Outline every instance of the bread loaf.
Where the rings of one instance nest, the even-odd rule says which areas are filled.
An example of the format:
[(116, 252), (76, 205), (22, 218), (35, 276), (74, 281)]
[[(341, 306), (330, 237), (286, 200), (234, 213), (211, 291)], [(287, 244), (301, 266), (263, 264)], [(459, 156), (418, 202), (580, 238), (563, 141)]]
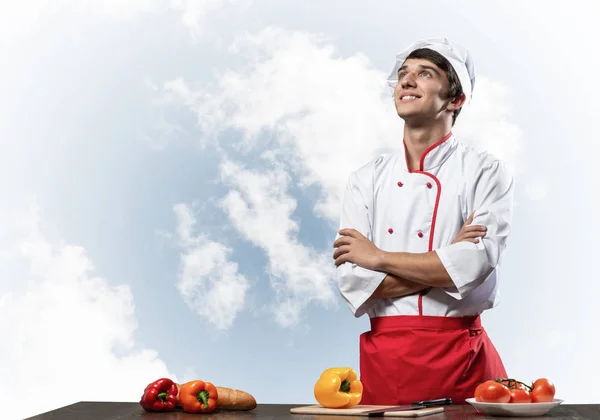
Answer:
[(253, 410), (257, 405), (255, 398), (250, 394), (240, 390), (217, 386), (218, 395), (217, 408), (233, 410)]
[[(247, 411), (255, 409), (257, 405), (255, 398), (250, 394), (240, 390), (229, 388), (216, 386), (218, 394), (217, 409), (238, 410), (243, 410)], [(180, 384), (176, 384), (179, 392), (181, 386)], [(177, 399), (179, 402), (179, 393)]]

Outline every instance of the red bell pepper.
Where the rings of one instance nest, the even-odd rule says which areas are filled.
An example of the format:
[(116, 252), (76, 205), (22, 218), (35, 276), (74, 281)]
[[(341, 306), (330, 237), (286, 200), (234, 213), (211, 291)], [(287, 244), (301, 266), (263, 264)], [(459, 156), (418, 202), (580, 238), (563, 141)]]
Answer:
[(144, 410), (151, 412), (160, 412), (173, 411), (177, 404), (178, 389), (176, 383), (167, 378), (161, 378), (147, 385), (141, 398), (140, 403)]

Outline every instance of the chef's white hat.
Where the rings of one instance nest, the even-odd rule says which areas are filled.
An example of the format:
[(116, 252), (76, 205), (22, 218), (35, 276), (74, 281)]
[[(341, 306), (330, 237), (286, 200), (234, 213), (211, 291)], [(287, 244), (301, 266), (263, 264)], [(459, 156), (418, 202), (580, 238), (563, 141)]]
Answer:
[(418, 41), (396, 55), (396, 61), (393, 69), (387, 80), (390, 86), (394, 89), (398, 81), (398, 72), (409, 54), (416, 49), (425, 48), (433, 50), (444, 56), (451, 64), (457, 74), (468, 102), (470, 101), (474, 87), (475, 81), (475, 72), (473, 60), (468, 50), (458, 44), (451, 42), (446, 37), (435, 37)]

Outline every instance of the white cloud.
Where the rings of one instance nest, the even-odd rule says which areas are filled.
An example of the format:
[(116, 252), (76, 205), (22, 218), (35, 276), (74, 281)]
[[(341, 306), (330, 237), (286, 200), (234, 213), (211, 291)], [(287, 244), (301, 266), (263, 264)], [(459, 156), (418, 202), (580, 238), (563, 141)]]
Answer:
[(242, 130), (245, 137), (244, 147), (260, 147), (264, 138), (259, 135), (269, 130), (288, 160), (299, 175), (303, 186), (314, 184), (324, 187), (324, 195), (317, 204), (317, 211), (333, 220), (337, 219), (342, 188), (349, 172), (362, 164), (379, 149), (392, 146), (401, 139), (398, 120), (393, 117), (393, 103), (385, 87), (384, 73), (372, 68), (367, 58), (360, 54), (347, 58), (337, 57), (331, 45), (323, 45), (324, 38), (300, 32), (287, 32), (280, 29), (268, 28), (254, 36), (248, 35), (231, 46), (232, 53), (248, 55), (249, 66), (233, 71), (225, 71), (214, 90), (193, 91), (183, 80), (178, 79), (166, 84), (165, 88), (169, 96), (178, 96), (197, 113), (200, 126), (209, 138), (221, 129), (233, 128)]
[(194, 236), (193, 231), (196, 224), (196, 220), (188, 206), (184, 204), (176, 204), (173, 209), (176, 216), (178, 237), (183, 250), (181, 257), (179, 280), (177, 286), (186, 304), (199, 315), (205, 317), (206, 321), (218, 329), (224, 330), (231, 327), (237, 315), (244, 309), (244, 305), (246, 293), (249, 288), (249, 283), (243, 275), (238, 273), (238, 264), (229, 260), (232, 250), (221, 243), (211, 241), (202, 236)]
[(203, 33), (204, 20), (207, 13), (221, 5), (225, 1), (221, 0), (171, 0), (173, 9), (181, 12), (181, 21), (189, 30), (191, 35), (194, 39), (198, 39)]
[(271, 306), (278, 323), (285, 327), (295, 326), (299, 323), (302, 312), (310, 302), (316, 301), (325, 304), (335, 304), (335, 296), (331, 281), (335, 274), (333, 262), (330, 254), (323, 254), (299, 242), (297, 236), (300, 226), (292, 217), (297, 201), (287, 192), (289, 176), (280, 166), (260, 172), (249, 170), (229, 160), (225, 160), (221, 166), (222, 179), (231, 189), (222, 201), (222, 206), (228, 214), (234, 227), (249, 241), (263, 249), (267, 256), (271, 285), (276, 294), (276, 303)]
[[(231, 52), (247, 56), (248, 66), (223, 72), (216, 85), (194, 90), (182, 78), (166, 83), (164, 88), (168, 99), (177, 98), (193, 110), (206, 137), (213, 139), (221, 130), (238, 129), (244, 134), (244, 148), (263, 147), (266, 141), (275, 141), (278, 147), (277, 156), (287, 162), (301, 180), (301, 186), (316, 185), (322, 188), (322, 195), (316, 205), (315, 212), (337, 224), (343, 188), (349, 173), (383, 150), (402, 147), (402, 121), (396, 116), (389, 88), (385, 82), (389, 69), (375, 69), (365, 55), (358, 54), (348, 57), (340, 57), (324, 37), (302, 32), (293, 32), (270, 27), (258, 33), (240, 38), (231, 47)], [(521, 132), (518, 127), (509, 121), (510, 101), (507, 89), (479, 75), (474, 102), (459, 118), (458, 131), (467, 143), (482, 146), (512, 163), (519, 149)], [(395, 51), (390, 57), (391, 67)]]
[[(587, 173), (590, 183), (600, 188), (600, 178), (597, 174), (596, 157), (600, 151), (600, 143), (595, 135), (591, 135), (595, 130), (593, 124), (600, 114), (600, 104), (597, 99), (600, 89), (597, 83), (587, 83), (586, 69), (583, 76), (574, 68), (597, 69), (600, 65), (600, 55), (589, 52), (597, 50), (597, 41), (600, 37), (600, 27), (598, 23), (598, 2), (593, 0), (574, 0), (569, 2), (569, 7), (565, 7), (562, 2), (550, 2), (540, 0), (515, 3), (515, 7), (505, 8), (505, 2), (498, 2), (491, 12), (516, 30), (517, 35), (522, 43), (519, 47), (524, 49), (526, 54), (532, 57), (533, 71), (532, 80), (542, 83), (544, 88), (551, 93), (552, 103), (539, 103), (541, 112), (552, 111), (557, 112), (558, 118), (547, 118), (547, 123), (552, 129), (557, 128), (561, 135), (555, 139), (549, 136), (545, 138), (546, 147), (564, 147), (568, 150), (561, 156), (566, 159), (571, 150), (581, 150), (586, 152), (576, 154), (576, 159), (584, 161), (571, 164), (584, 166), (579, 168)], [(581, 88), (566, 88), (575, 81), (581, 84)], [(543, 9), (543, 19), (539, 18)], [(560, 25), (561, 31), (555, 30)]]
[(511, 103), (511, 91), (506, 87), (485, 77), (478, 76), (476, 83), (472, 102), (463, 109), (457, 120), (453, 130), (462, 141), (472, 147), (486, 150), (497, 157), (505, 161), (515, 170), (519, 169), (518, 160), (520, 150), (522, 146), (522, 130), (518, 125), (510, 121)]
[[(82, 400), (138, 401), (146, 384), (158, 377), (166, 376), (177, 379), (167, 368), (154, 350), (138, 347), (132, 337), (137, 326), (130, 287), (124, 284), (112, 286), (104, 279), (93, 274), (94, 267), (83, 248), (56, 240), (49, 240), (42, 231), (37, 208), (34, 203), (16, 219), (10, 219), (4, 213), (2, 228), (0, 279), (6, 283), (0, 296), (0, 322), (4, 327), (6, 339), (0, 340), (0, 391), (7, 403), (2, 410), (2, 419), (24, 418)], [(33, 383), (35, 387), (35, 398), (31, 397)], [(10, 231), (4, 226), (13, 226)]]

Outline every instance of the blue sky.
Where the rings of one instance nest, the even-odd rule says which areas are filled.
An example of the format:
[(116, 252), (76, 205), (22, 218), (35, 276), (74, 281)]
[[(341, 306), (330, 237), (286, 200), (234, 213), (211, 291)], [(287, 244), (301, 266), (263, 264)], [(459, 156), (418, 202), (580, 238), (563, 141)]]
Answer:
[[(2, 3), (2, 54), (10, 65), (0, 68), (0, 192), (2, 196), (0, 238), (0, 322), (11, 326), (12, 338), (0, 343), (0, 391), (19, 402), (31, 381), (54, 387), (87, 382), (67, 395), (45, 397), (10, 415), (32, 415), (80, 400), (137, 400), (147, 382), (165, 375), (179, 380), (202, 379), (251, 392), (260, 403), (313, 403), (312, 386), (323, 368), (339, 365), (358, 367), (358, 335), (369, 327), (367, 318), (354, 319), (336, 294), (331, 253), (341, 194), (348, 173), (378, 153), (399, 146), (402, 130), (384, 82), (397, 52), (420, 37), (444, 35), (469, 47), (476, 59), (477, 79), (473, 104), (460, 115), (455, 131), (462, 141), (486, 148), (511, 164), (517, 183), (514, 228), (502, 270), (501, 304), (483, 318), (512, 375), (528, 380), (545, 375), (557, 382), (558, 397), (573, 402), (597, 402), (596, 394), (581, 389), (600, 370), (592, 354), (597, 342), (586, 327), (600, 315), (594, 296), (600, 289), (593, 280), (597, 227), (589, 216), (598, 212), (598, 147), (591, 124), (598, 111), (597, 88), (590, 70), (599, 60), (586, 54), (598, 29), (592, 23), (591, 2), (573, 2), (567, 11), (559, 3), (541, 2), (516, 3), (502, 12), (503, 2), (431, 2), (407, 5), (386, 1), (375, 7), (356, 1), (308, 7), (305, 2), (243, 1), (90, 1), (85, 8), (65, 0), (51, 4), (42, 0)], [(571, 16), (579, 18), (578, 33), (570, 32)]]

